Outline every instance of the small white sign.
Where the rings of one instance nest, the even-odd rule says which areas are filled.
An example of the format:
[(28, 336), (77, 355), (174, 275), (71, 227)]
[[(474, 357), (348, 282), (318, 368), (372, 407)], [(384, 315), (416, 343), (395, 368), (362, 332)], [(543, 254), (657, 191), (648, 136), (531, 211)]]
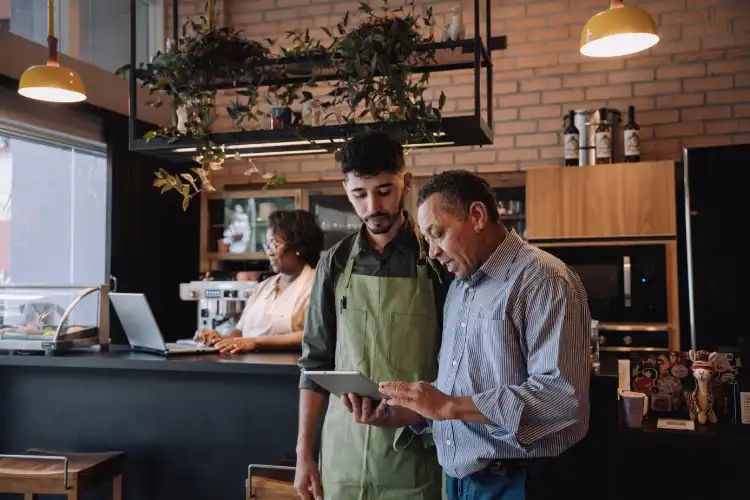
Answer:
[(695, 431), (695, 425), (693, 421), (689, 420), (679, 419), (675, 419), (659, 418), (657, 422), (657, 428), (661, 429), (680, 430), (688, 430)]
[(750, 424), (750, 392), (741, 392), (740, 395), (741, 420), (742, 424)]

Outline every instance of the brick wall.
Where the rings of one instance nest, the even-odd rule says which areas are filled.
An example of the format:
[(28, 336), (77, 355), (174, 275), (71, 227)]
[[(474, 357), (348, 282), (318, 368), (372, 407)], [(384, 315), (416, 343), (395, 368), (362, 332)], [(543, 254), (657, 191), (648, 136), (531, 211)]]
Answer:
[[(604, 60), (587, 59), (578, 53), (580, 33), (588, 17), (608, 7), (608, 0), (505, 0), (493, 2), (492, 33), (508, 35), (508, 49), (494, 54), (494, 144), (480, 148), (461, 148), (414, 152), (409, 155), (413, 171), (425, 174), (456, 166), (480, 172), (516, 171), (539, 165), (559, 164), (562, 153), (560, 133), (563, 114), (569, 109), (608, 106), (624, 110), (634, 104), (642, 131), (644, 159), (678, 159), (682, 147), (750, 142), (750, 5), (747, 0), (627, 0), (627, 5), (638, 5), (653, 14), (663, 38), (652, 50), (631, 56)], [(323, 36), (319, 28), (335, 26), (347, 9), (356, 9), (358, 2), (327, 0), (217, 0), (223, 24), (243, 28), (245, 35), (259, 39), (270, 37), (282, 38), (287, 30), (310, 27), (316, 35)], [(309, 181), (337, 178), (333, 159), (328, 156), (259, 160), (267, 169), (285, 172), (290, 180)], [(473, 110), (471, 73), (433, 73), (433, 86), (446, 92), (448, 113)], [(465, 22), (471, 35), (473, 3), (462, 0), (442, 2), (418, 0), (418, 4), (433, 6), (439, 30), (446, 24), (451, 6), (463, 1)], [(181, 14), (198, 14), (205, 4), (205, 0), (181, 0)], [(226, 174), (235, 175), (245, 170), (245, 165), (228, 166)]]

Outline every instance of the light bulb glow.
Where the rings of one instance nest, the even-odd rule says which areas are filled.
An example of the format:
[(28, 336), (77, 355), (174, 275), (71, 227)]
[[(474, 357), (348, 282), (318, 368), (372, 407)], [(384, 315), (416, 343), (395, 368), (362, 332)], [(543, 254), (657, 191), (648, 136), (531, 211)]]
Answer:
[(85, 89), (78, 75), (70, 69), (51, 64), (30, 67), (23, 73), (19, 82), (18, 93), (24, 97), (47, 102), (70, 103), (80, 102), (86, 100)]
[(42, 101), (64, 103), (70, 103), (81, 102), (85, 100), (86, 96), (78, 92), (55, 88), (41, 87), (26, 87), (28, 88), (19, 89), (19, 94), (25, 97)]
[(650, 48), (657, 44), (659, 40), (659, 36), (649, 33), (622, 33), (608, 36), (595, 40), (589, 42), (581, 47), (580, 51), (584, 55), (590, 57), (613, 57), (627, 55), (639, 52)]

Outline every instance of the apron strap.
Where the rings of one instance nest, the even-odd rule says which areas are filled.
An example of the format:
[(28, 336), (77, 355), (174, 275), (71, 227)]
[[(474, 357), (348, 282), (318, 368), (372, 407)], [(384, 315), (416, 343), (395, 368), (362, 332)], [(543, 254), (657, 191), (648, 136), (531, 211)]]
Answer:
[(360, 233), (358, 233), (349, 252), (348, 258), (341, 278), (343, 285), (343, 292), (339, 306), (342, 312), (346, 307), (347, 296), (349, 290), (355, 255), (354, 249), (358, 247), (359, 243)]

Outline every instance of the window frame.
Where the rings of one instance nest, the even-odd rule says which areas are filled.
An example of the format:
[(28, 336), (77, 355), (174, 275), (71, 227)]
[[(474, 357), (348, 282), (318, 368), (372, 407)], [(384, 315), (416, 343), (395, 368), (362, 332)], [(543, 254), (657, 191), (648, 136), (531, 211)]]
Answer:
[[(106, 210), (105, 217), (106, 221), (104, 259), (105, 265), (103, 281), (111, 279), (111, 261), (112, 207), (112, 187), (113, 173), (111, 157), (106, 143), (83, 138), (14, 121), (0, 118), (0, 135), (49, 147), (69, 149), (72, 156), (77, 152), (104, 157), (107, 171), (106, 193), (105, 204)], [(10, 209), (12, 214), (12, 201)]]

